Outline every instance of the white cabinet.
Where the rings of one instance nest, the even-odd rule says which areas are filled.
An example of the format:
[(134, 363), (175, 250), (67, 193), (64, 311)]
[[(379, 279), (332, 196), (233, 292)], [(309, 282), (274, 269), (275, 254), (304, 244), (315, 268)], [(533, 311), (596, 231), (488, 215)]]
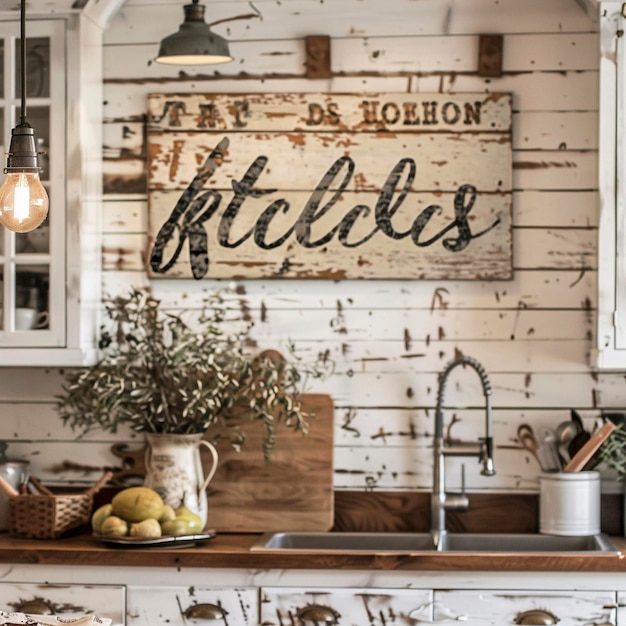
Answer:
[[(217, 623), (227, 626), (255, 626), (260, 623), (258, 617), (258, 591), (254, 588), (231, 588), (209, 587), (204, 584), (200, 586), (177, 587), (131, 586), (128, 590), (128, 609), (127, 626), (153, 626), (163, 624), (170, 626), (188, 626), (199, 624)], [(206, 579), (208, 575), (198, 572), (198, 577)]]
[(0, 583), (0, 610), (7, 612), (18, 612), (49, 615), (54, 615), (64, 619), (78, 618), (84, 615), (94, 615), (111, 619), (113, 626), (119, 626), (125, 624), (125, 590), (124, 586), (104, 585), (52, 584), (20, 583)]
[[(34, 127), (42, 157), (42, 181), (50, 197), (49, 216), (42, 226), (31, 233), (19, 234), (0, 228), (0, 359), (3, 365), (79, 365), (95, 359), (100, 297), (100, 245), (98, 220), (101, 200), (101, 137), (102, 109), (101, 28), (81, 14), (45, 20), (27, 20), (26, 35), (27, 120)], [(7, 151), (12, 130), (20, 116), (19, 44), (20, 22), (14, 19), (0, 22), (0, 145)]]
[(260, 612), (262, 626), (284, 626), (288, 625), (309, 626), (320, 624), (387, 626), (391, 624), (398, 626), (415, 624), (421, 621), (428, 623), (433, 621), (433, 594), (432, 590), (410, 589), (366, 589), (358, 590), (350, 588), (311, 588), (307, 589), (287, 588), (265, 588), (261, 590)]
[(262, 588), (261, 593), (261, 625), (268, 626), (331, 624), (339, 626), (365, 625), (378, 626), (438, 623), (459, 621), (469, 626), (500, 626), (507, 624), (578, 626), (582, 624), (598, 626), (616, 625), (616, 593), (612, 591), (598, 591), (484, 590), (480, 589), (462, 590), (388, 589), (312, 588), (286, 588)]
[(501, 626), (505, 624), (519, 624), (540, 625), (559, 624), (559, 626), (578, 626), (582, 624), (607, 626), (616, 624), (615, 609), (616, 593), (609, 591), (580, 592), (565, 589), (561, 591), (546, 592), (537, 590), (519, 591), (460, 590), (436, 591), (435, 596), (434, 621), (455, 620), (461, 621), (468, 626)]
[(24, 600), (43, 598), (47, 603), (63, 607), (67, 615), (85, 610), (113, 619), (113, 625), (138, 626), (206, 626), (213, 624), (232, 626), (413, 626), (419, 624), (462, 623), (471, 626), (502, 626), (520, 624), (557, 624), (561, 626), (626, 626), (626, 579), (623, 572), (578, 571), (574, 572), (460, 571), (417, 571), (397, 569), (347, 570), (268, 569), (147, 566), (115, 566), (109, 560), (106, 566), (89, 565), (7, 564), (0, 583), (0, 609), (16, 610)]

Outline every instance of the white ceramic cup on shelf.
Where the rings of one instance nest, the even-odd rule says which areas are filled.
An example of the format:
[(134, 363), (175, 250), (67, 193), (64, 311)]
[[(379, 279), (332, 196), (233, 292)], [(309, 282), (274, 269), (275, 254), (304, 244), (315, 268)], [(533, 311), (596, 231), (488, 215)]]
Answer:
[(39, 312), (33, 308), (21, 308), (17, 307), (15, 311), (15, 326), (16, 330), (24, 330), (39, 329), (45, 327), (48, 323), (48, 313), (45, 311)]
[(576, 536), (588, 536), (600, 533), (600, 513), (601, 503), (600, 474), (596, 471), (545, 473), (540, 475), (540, 498), (539, 507), (540, 519), (539, 528), (540, 532), (546, 534)]

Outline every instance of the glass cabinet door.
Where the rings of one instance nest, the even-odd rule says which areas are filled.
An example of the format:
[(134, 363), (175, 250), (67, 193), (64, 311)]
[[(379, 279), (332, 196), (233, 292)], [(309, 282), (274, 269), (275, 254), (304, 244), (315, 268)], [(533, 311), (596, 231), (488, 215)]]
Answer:
[[(27, 347), (62, 346), (65, 340), (64, 276), (65, 268), (64, 248), (65, 198), (65, 74), (64, 21), (42, 21), (28, 20), (26, 26), (26, 119), (35, 130), (40, 157), (41, 180), (49, 195), (50, 205), (48, 217), (40, 227), (28, 233), (15, 233), (0, 227), (0, 346)], [(21, 113), (21, 98), (19, 22), (0, 22), (0, 142), (4, 169), (12, 128), (19, 122)], [(3, 171), (0, 175), (0, 183), (4, 181)]]

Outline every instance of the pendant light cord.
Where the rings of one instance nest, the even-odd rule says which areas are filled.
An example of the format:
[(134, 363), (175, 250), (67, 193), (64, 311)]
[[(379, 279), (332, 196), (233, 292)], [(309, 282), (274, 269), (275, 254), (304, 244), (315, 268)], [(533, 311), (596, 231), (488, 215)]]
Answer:
[(23, 125), (26, 123), (26, 58), (25, 31), (25, 10), (26, 0), (21, 0), (21, 13), (20, 26), (21, 30), (20, 45), (21, 75), (21, 105), (20, 124)]

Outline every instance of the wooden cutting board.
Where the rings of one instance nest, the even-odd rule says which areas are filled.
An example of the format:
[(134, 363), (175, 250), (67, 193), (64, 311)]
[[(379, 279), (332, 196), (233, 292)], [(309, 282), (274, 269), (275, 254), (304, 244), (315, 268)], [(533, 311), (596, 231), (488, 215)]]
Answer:
[[(262, 450), (265, 429), (261, 420), (249, 421), (242, 417), (246, 438), (241, 453), (233, 449), (227, 436), (223, 436), (216, 444), (220, 460), (216, 474), (208, 487), (208, 527), (225, 532), (310, 531), (327, 531), (332, 527), (334, 515), (333, 480), (333, 403), (330, 396), (323, 394), (303, 394), (301, 398), (305, 409), (316, 414), (309, 420), (310, 432), (305, 436), (281, 425), (277, 426), (276, 445), (271, 454), (271, 462), (265, 462)], [(203, 456), (206, 471), (210, 463), (209, 455)], [(209, 439), (216, 443), (212, 432)]]

